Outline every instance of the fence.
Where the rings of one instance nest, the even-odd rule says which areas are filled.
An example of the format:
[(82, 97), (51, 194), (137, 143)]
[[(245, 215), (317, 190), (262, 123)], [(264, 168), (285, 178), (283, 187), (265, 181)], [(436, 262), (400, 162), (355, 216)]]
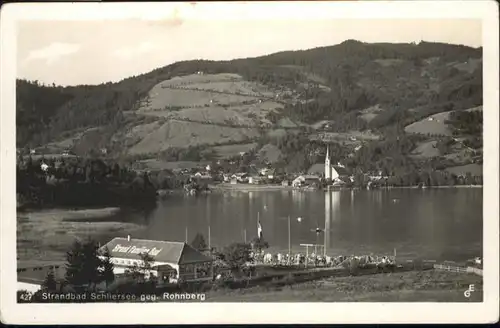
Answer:
[(463, 267), (447, 265), (438, 264), (434, 264), (434, 269), (446, 271), (450, 272), (463, 273), (471, 273), (476, 274), (482, 276), (483, 274), (483, 270), (478, 268), (470, 267)]

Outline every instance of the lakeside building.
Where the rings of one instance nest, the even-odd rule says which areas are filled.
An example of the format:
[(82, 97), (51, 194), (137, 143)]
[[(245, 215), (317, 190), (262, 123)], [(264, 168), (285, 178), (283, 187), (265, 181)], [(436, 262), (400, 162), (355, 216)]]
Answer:
[(102, 252), (108, 248), (114, 268), (114, 273), (117, 275), (123, 274), (135, 266), (141, 266), (142, 262), (141, 258), (141, 254), (146, 253), (152, 257), (152, 268), (151, 273), (159, 278), (159, 282), (176, 282), (180, 280), (184, 281), (203, 280), (211, 280), (213, 275), (213, 259), (203, 254), (184, 242), (177, 242), (139, 239), (123, 238), (118, 237), (113, 239), (101, 248)]
[(300, 175), (292, 181), (292, 186), (295, 187), (299, 187), (308, 185), (312, 185), (319, 184), (320, 182), (320, 177), (316, 175)]

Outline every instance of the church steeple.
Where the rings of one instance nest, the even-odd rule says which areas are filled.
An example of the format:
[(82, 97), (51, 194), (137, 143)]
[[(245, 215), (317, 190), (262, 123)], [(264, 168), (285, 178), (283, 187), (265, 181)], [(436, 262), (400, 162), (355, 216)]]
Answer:
[(331, 177), (331, 167), (329, 151), (329, 147), (327, 144), (327, 150), (325, 158), (325, 179), (330, 179)]

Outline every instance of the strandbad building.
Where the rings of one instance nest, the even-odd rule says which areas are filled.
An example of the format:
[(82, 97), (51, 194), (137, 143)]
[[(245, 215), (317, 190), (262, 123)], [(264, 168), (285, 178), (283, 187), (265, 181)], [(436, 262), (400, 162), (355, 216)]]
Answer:
[(108, 249), (114, 268), (115, 275), (119, 276), (124, 274), (136, 266), (140, 267), (144, 264), (140, 255), (146, 253), (152, 258), (150, 273), (158, 278), (158, 283), (174, 283), (180, 281), (190, 281), (211, 280), (213, 277), (213, 261), (212, 257), (205, 255), (184, 242), (161, 241), (140, 239), (122, 238), (116, 237), (99, 249), (103, 252)]

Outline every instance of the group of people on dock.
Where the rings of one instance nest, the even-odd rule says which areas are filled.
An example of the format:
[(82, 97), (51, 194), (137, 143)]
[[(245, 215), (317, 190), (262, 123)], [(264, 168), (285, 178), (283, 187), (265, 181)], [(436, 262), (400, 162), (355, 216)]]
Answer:
[(373, 265), (394, 265), (396, 261), (395, 257), (391, 256), (375, 256), (371, 255), (355, 256), (356, 255), (346, 256), (342, 255), (333, 257), (326, 255), (320, 255), (313, 253), (307, 255), (298, 253), (299, 254), (286, 254), (278, 253), (274, 254), (261, 252), (262, 253), (251, 253), (255, 264), (259, 264), (279, 266), (304, 266), (327, 267), (335, 267), (340, 266), (344, 267), (352, 266), (353, 263), (360, 267), (372, 264)]

